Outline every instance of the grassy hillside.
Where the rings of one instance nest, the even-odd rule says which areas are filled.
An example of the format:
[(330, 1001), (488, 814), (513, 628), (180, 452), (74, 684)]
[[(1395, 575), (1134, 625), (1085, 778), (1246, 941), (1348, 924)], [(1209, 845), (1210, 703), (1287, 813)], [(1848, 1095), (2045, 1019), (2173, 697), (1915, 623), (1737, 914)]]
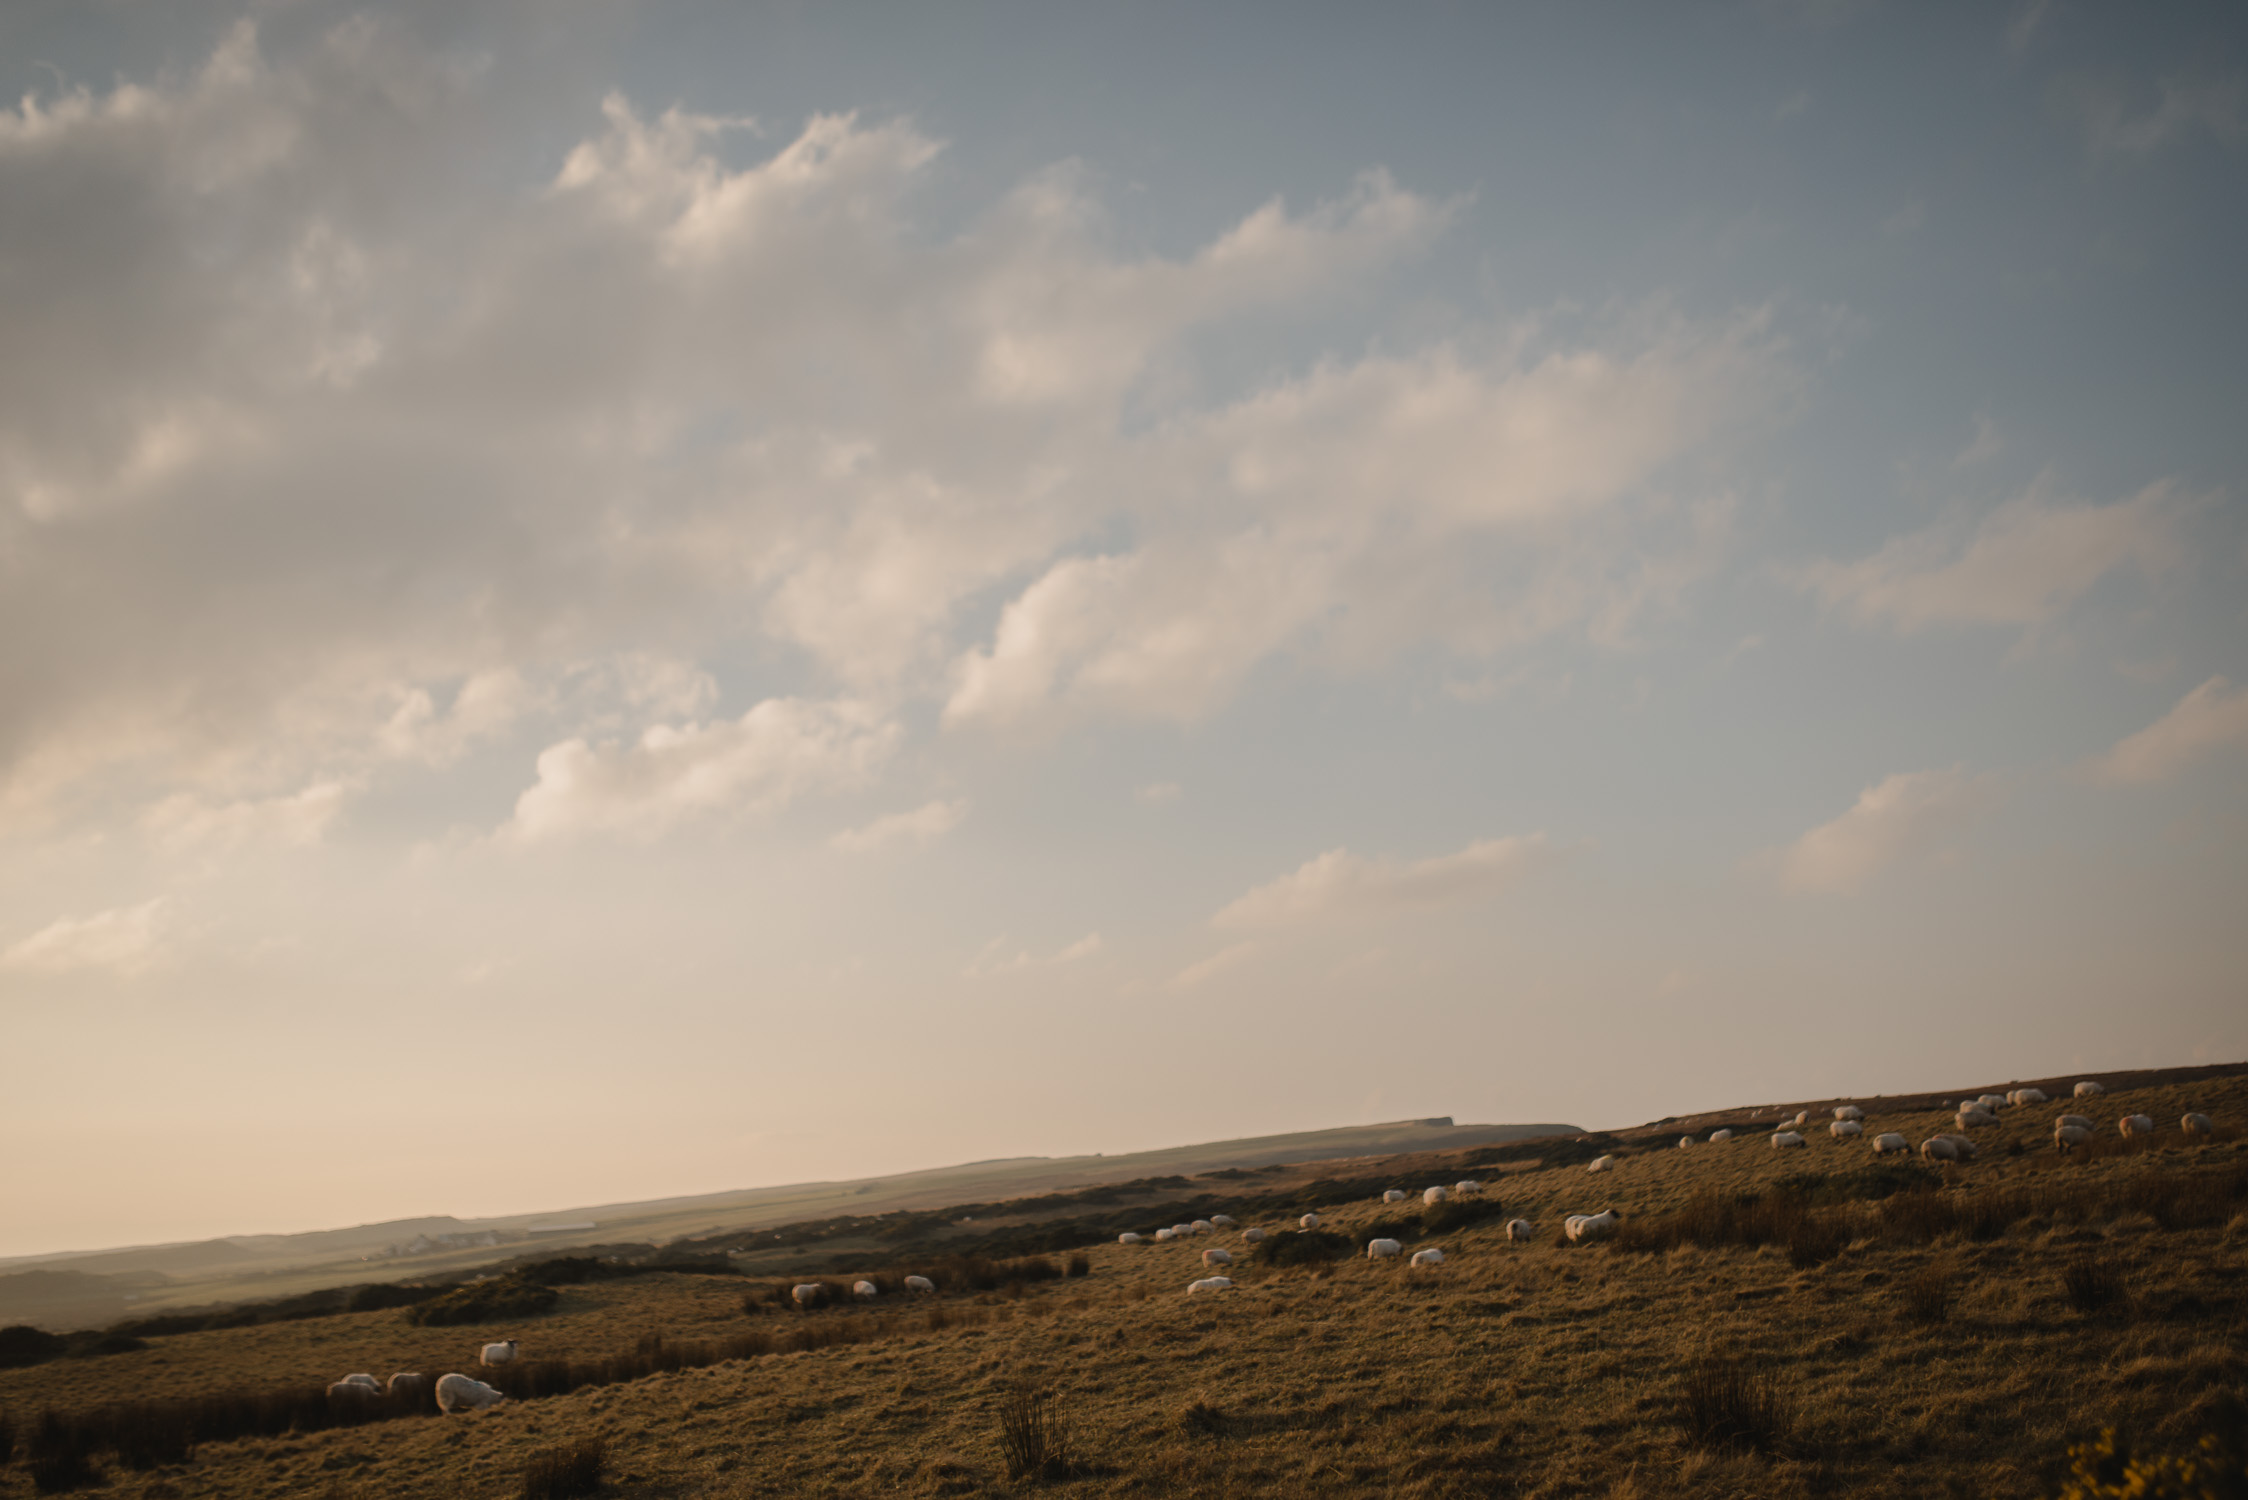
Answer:
[[(2051, 1122), (2070, 1102), (2006, 1111), (1973, 1164), (1939, 1170), (1815, 1133), (1804, 1150), (1775, 1151), (1761, 1134), (1679, 1150), (1677, 1122), (1586, 1140), (1313, 1165), (1194, 1185), (1276, 1201), (1320, 1181), (1448, 1182), (1472, 1172), (1505, 1211), (1537, 1223), (1535, 1239), (1507, 1242), (1498, 1215), (1432, 1235), (1419, 1207), (1365, 1197), (1321, 1211), (1349, 1250), (1375, 1231), (1445, 1250), (1444, 1265), (1418, 1270), (1362, 1257), (1258, 1265), (1237, 1233), (1085, 1252), (1087, 1274), (965, 1288), (952, 1261), (930, 1261), (946, 1291), (797, 1313), (772, 1294), (795, 1276), (659, 1274), (561, 1284), (552, 1312), (468, 1327), (415, 1327), (401, 1309), (149, 1339), (146, 1350), (0, 1372), (0, 1401), (24, 1426), (42, 1405), (82, 1416), (120, 1399), (314, 1386), (355, 1370), (470, 1370), (482, 1341), (519, 1337), (528, 1363), (505, 1376), (524, 1397), (476, 1416), (416, 1416), (205, 1443), (186, 1461), (134, 1472), (97, 1453), (119, 1496), (514, 1496), (538, 1454), (600, 1438), (610, 1496), (924, 1495), (2053, 1495), (2067, 1479), (2067, 1447), (2110, 1427), (2141, 1448), (2184, 1449), (2247, 1399), (2248, 1083), (2237, 1071), (2123, 1089), (2099, 1100), (2100, 1148), (2065, 1159), (2049, 1149)], [(1041, 1473), (1009, 1473), (1007, 1414), (1047, 1417), (1068, 1441)], [(1556, 1244), (1561, 1216), (1612, 1205), (1628, 1216), (1615, 1243)], [(1949, 1125), (1948, 1112), (1869, 1106), (1868, 1127), (1923, 1137)], [(1186, 1295), (1213, 1244), (1239, 1254), (1232, 1291)], [(2121, 1142), (2112, 1122), (2125, 1111), (2153, 1114), (2164, 1127), (2151, 1143)], [(2215, 1141), (2187, 1141), (2176, 1127), (2188, 1107), (2219, 1119)], [(0, 1474), (0, 1497), (33, 1493), (23, 1456)], [(912, 1266), (869, 1249), (859, 1269), (889, 1279)], [(1731, 1119), (1771, 1118), (1771, 1108), (1706, 1115), (1694, 1134)], [(825, 1270), (836, 1241), (798, 1247)]]

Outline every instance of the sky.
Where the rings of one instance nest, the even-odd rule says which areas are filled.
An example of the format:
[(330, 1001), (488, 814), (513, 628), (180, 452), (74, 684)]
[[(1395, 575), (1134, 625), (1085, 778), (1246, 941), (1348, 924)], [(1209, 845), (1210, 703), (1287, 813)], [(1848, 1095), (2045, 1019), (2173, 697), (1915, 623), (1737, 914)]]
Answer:
[(32, 2), (0, 15), (0, 620), (0, 1254), (584, 1205), (1013, 1156), (1109, 1152), (1405, 1117), (1619, 1125), (1726, 1105), (2248, 1058), (2248, 21), (2234, 5), (1785, 3), (1448, 5), (165, 4)]

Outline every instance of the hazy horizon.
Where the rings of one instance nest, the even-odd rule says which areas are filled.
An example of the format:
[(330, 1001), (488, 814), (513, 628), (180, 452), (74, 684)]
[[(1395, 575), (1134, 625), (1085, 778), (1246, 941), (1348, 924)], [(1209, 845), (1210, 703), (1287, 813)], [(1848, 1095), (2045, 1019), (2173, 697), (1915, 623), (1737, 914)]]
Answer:
[(1622, 1124), (1777, 1097), (1919, 1092), (1990, 1080), (2248, 1058), (2248, 190), (2248, 26), (2235, 9), (2115, 13), (2042, 0), (1914, 10), (1840, 0), (1496, 8), (873, 6), (188, 1), (168, 6), (29, 4), (0, 23), (0, 781), (0, 1255), (584, 1205), (1417, 1118)]

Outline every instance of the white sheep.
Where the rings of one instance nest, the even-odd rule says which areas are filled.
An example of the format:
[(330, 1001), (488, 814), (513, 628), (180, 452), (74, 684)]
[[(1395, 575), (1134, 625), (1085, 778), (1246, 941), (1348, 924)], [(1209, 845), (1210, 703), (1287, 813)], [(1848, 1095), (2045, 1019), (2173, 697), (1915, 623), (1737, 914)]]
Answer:
[(2089, 1144), (2094, 1138), (2093, 1131), (2084, 1127), (2057, 1122), (2054, 1131), (2055, 1149), (2065, 1154), (2073, 1148)]
[(1999, 1121), (1995, 1115), (1980, 1109), (1961, 1109), (1956, 1116), (1956, 1126), (1962, 1130), (1998, 1125)]
[(1909, 1151), (1909, 1143), (1906, 1137), (1900, 1133), (1888, 1132), (1876, 1136), (1872, 1143), (1873, 1153), (1878, 1155)]
[(1214, 1226), (1213, 1221), (1206, 1219), (1196, 1219), (1189, 1227), (1193, 1234), (1202, 1234), (1211, 1232)]
[(441, 1411), (449, 1414), (499, 1405), (506, 1399), (498, 1390), (482, 1382), (458, 1373), (449, 1373), (438, 1378), (435, 1390), (436, 1400)]
[(800, 1307), (809, 1307), (817, 1305), (826, 1299), (826, 1287), (818, 1282), (793, 1285), (790, 1298)]
[(1173, 1240), (1176, 1236), (1176, 1231), (1170, 1228), (1160, 1228), (1154, 1232), (1153, 1238), (1156, 1242), (1163, 1242)]
[(2048, 1102), (2048, 1097), (2040, 1090), (2033, 1087), (2025, 1087), (2016, 1090), (2007, 1095), (2007, 1102), (2016, 1107), (2024, 1107)]
[(1611, 1208), (1596, 1215), (1572, 1215), (1565, 1218), (1564, 1229), (1566, 1237), (1570, 1243), (1586, 1243), (1607, 1236), (1621, 1220), (1622, 1216)]
[(1222, 1248), (1205, 1249), (1201, 1254), (1202, 1263), (1208, 1267), (1229, 1266), (1233, 1260), (1231, 1252)]
[(1308, 1212), (1301, 1216), (1298, 1222), (1301, 1229), (1306, 1230), (1318, 1229), (1321, 1221), (1320, 1216), (1315, 1212)]
[(482, 1346), (479, 1361), (483, 1366), (497, 1366), (507, 1364), (515, 1359), (519, 1348), (518, 1340), (503, 1341)]
[(1509, 1241), (1520, 1242), (1530, 1240), (1534, 1235), (1534, 1227), (1530, 1221), (1518, 1218), (1508, 1222), (1504, 1229)]
[(2088, 1117), (2072, 1114), (2063, 1114), (2056, 1119), (2056, 1125), (2071, 1125), (2090, 1131), (2096, 1131), (2096, 1122)]
[(2207, 1137), (2213, 1137), (2216, 1127), (2213, 1119), (2205, 1114), (2195, 1112), (2187, 1114), (2181, 1118), (2181, 1129), (2185, 1134)]
[(1195, 1231), (1191, 1223), (1182, 1222), (1171, 1226), (1174, 1237), (1186, 1237)]
[(380, 1393), (383, 1385), (370, 1373), (354, 1373), (345, 1376), (337, 1383), (362, 1388), (372, 1393)]
[(1957, 1161), (1958, 1154), (1953, 1137), (1935, 1136), (1923, 1141), (1919, 1151), (1925, 1161)]
[(1266, 1238), (1266, 1231), (1257, 1227), (1252, 1227), (1242, 1231), (1242, 1238), (1245, 1243), (1255, 1244), (1260, 1242)]
[(1806, 1146), (1805, 1138), (1797, 1132), (1790, 1130), (1773, 1133), (1770, 1144), (1776, 1149), (1797, 1148)]
[(1213, 1214), (1208, 1221), (1213, 1228), (1228, 1229), (1236, 1227), (1236, 1221), (1229, 1216), (1222, 1214)]
[(1384, 1191), (1382, 1201), (1386, 1204), (1404, 1201), (1409, 1196), (1403, 1189), (1392, 1189)]
[(1864, 1112), (1860, 1107), (1850, 1104), (1836, 1106), (1833, 1111), (1833, 1118), (1838, 1121), (1862, 1121), (1865, 1117)]
[(1143, 1238), (1139, 1233), (1126, 1231), (1119, 1234), (1117, 1242), (1121, 1245), (1135, 1245), (1143, 1242)]
[(1450, 1190), (1440, 1185), (1434, 1185), (1425, 1189), (1422, 1195), (1423, 1206), (1432, 1206), (1447, 1201), (1450, 1196)]
[(2072, 1096), (2080, 1098), (2096, 1096), (2105, 1093), (2104, 1086), (2094, 1080), (2086, 1080), (2075, 1083)]
[(383, 1392), (371, 1375), (363, 1377), (350, 1377), (327, 1385), (326, 1395), (331, 1403), (348, 1403), (369, 1401), (382, 1398)]
[(1790, 1126), (1799, 1127), (1807, 1125), (1810, 1120), (1810, 1114), (1808, 1110), (1800, 1110), (1792, 1119), (1787, 1122)]
[(2010, 1096), (1985, 1093), (1972, 1102), (1984, 1109), (1994, 1111), (2010, 1102)]
[(1453, 1193), (1463, 1195), (1481, 1191), (1482, 1186), (1481, 1181), (1470, 1179), (1463, 1179), (1454, 1184)]
[(2120, 1133), (2127, 1138), (2153, 1135), (2156, 1130), (2156, 1123), (2151, 1117), (2141, 1114), (2123, 1116), (2119, 1122)]
[(853, 1288), (853, 1296), (860, 1300), (871, 1300), (877, 1297), (879, 1293), (879, 1289), (875, 1282), (861, 1279), (855, 1282)]
[(426, 1377), (418, 1372), (396, 1372), (389, 1379), (387, 1386), (388, 1394), (394, 1398), (408, 1397), (418, 1393), (427, 1383)]
[(1442, 1249), (1432, 1247), (1415, 1252), (1410, 1259), (1409, 1266), (1413, 1268), (1431, 1267), (1443, 1264), (1445, 1258)]
[(1977, 1154), (1980, 1146), (1972, 1139), (1962, 1135), (1953, 1135), (1946, 1137), (1953, 1143), (1959, 1161), (1971, 1161)]
[(1588, 1172), (1600, 1172), (1608, 1170), (1615, 1160), (1612, 1156), (1603, 1155), (1590, 1163), (1587, 1168)]
[(915, 1274), (904, 1277), (904, 1284), (907, 1290), (919, 1294), (935, 1293), (936, 1288), (934, 1282), (926, 1276)]
[(1384, 1259), (1396, 1256), (1401, 1252), (1403, 1247), (1398, 1240), (1387, 1238), (1377, 1238), (1369, 1241), (1366, 1247), (1367, 1256), (1371, 1259)]
[(1720, 1143), (1730, 1141), (1733, 1137), (1734, 1132), (1728, 1128), (1722, 1128), (1713, 1131), (1708, 1138), (1711, 1143)]
[(1860, 1135), (1863, 1131), (1863, 1126), (1857, 1119), (1837, 1119), (1829, 1125), (1830, 1135), (1836, 1138), (1846, 1138)]
[(1684, 1135), (1679, 1138), (1677, 1143), (1678, 1149), (1684, 1149), (1690, 1147), (1694, 1142), (1693, 1138), (1689, 1135)]
[(1232, 1288), (1234, 1282), (1227, 1276), (1213, 1276), (1191, 1282), (1187, 1288), (1188, 1294), (1213, 1293)]

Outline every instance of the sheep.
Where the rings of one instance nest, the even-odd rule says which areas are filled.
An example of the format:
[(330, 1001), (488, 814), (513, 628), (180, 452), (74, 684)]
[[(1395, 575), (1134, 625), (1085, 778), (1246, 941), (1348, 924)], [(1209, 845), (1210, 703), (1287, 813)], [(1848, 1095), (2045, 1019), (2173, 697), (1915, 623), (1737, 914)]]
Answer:
[(1171, 1226), (1174, 1237), (1184, 1237), (1193, 1233), (1194, 1229), (1192, 1223), (1182, 1222)]
[(1861, 1121), (1865, 1118), (1864, 1111), (1858, 1106), (1846, 1104), (1834, 1107), (1833, 1114), (1835, 1121)]
[(827, 1297), (827, 1288), (821, 1283), (806, 1283), (793, 1286), (790, 1294), (793, 1301), (801, 1308), (809, 1308), (817, 1306), (825, 1302)]
[(1385, 1238), (1376, 1238), (1367, 1243), (1366, 1252), (1369, 1259), (1384, 1259), (1396, 1256), (1402, 1251), (1402, 1244), (1395, 1239)]
[(1257, 1227), (1252, 1227), (1242, 1232), (1242, 1238), (1245, 1243), (1254, 1245), (1266, 1239), (1266, 1231)]
[(1197, 1280), (1189, 1284), (1187, 1290), (1189, 1294), (1206, 1293), (1213, 1293), (1232, 1288), (1234, 1282), (1227, 1276), (1214, 1276)]
[(2181, 1118), (2181, 1129), (2185, 1134), (2207, 1137), (2213, 1137), (2216, 1128), (2213, 1119), (2205, 1114), (2195, 1112), (2187, 1114)]
[(1790, 1126), (1801, 1127), (1809, 1123), (1810, 1115), (1808, 1110), (1800, 1110), (1792, 1119), (1787, 1122)]
[(1957, 1161), (1958, 1153), (1952, 1137), (1936, 1136), (1923, 1141), (1920, 1148), (1920, 1153), (1925, 1161)]
[(1431, 1267), (1441, 1265), (1445, 1258), (1442, 1249), (1432, 1247), (1415, 1252), (1410, 1259), (1409, 1268)]
[(2120, 1133), (2126, 1138), (2154, 1135), (2156, 1128), (2155, 1122), (2151, 1117), (2136, 1114), (2122, 1117), (2119, 1123)]
[(1962, 1135), (1952, 1135), (1945, 1138), (1952, 1142), (1959, 1160), (1968, 1161), (1975, 1157), (1979, 1149), (1978, 1144), (1970, 1138)]
[(2056, 1125), (2071, 1125), (2090, 1131), (2097, 1129), (2095, 1121), (2088, 1117), (2072, 1114), (2063, 1114), (2056, 1119)]
[(855, 1282), (853, 1288), (853, 1296), (860, 1300), (871, 1300), (877, 1297), (880, 1290), (874, 1282), (862, 1279)]
[(1909, 1143), (1906, 1137), (1900, 1133), (1888, 1132), (1876, 1136), (1872, 1143), (1873, 1153), (1878, 1155), (1909, 1151)]
[(1534, 1227), (1530, 1221), (1518, 1218), (1508, 1222), (1504, 1229), (1508, 1240), (1514, 1242), (1522, 1242), (1530, 1240), (1534, 1235)]
[(1453, 1190), (1454, 1194), (1466, 1194), (1478, 1192), (1482, 1189), (1481, 1181), (1470, 1179), (1463, 1179), (1454, 1184)]
[(1440, 1185), (1435, 1185), (1425, 1189), (1422, 1195), (1423, 1206), (1432, 1206), (1447, 1201), (1450, 1196), (1450, 1190)]
[(1176, 1231), (1169, 1228), (1160, 1228), (1154, 1232), (1153, 1239), (1159, 1242), (1169, 1241), (1176, 1238)]
[(519, 1348), (518, 1341), (511, 1340), (502, 1342), (486, 1344), (480, 1350), (479, 1363), (485, 1366), (497, 1366), (507, 1364), (515, 1359)]
[(1121, 1245), (1135, 1245), (1143, 1242), (1143, 1238), (1139, 1233), (1126, 1231), (1119, 1234), (1117, 1242)]
[(1678, 1138), (1677, 1147), (1684, 1150), (1694, 1144), (1693, 1138), (1689, 1135), (1685, 1135)]
[(1603, 1155), (1590, 1163), (1586, 1169), (1590, 1172), (1600, 1172), (1608, 1170), (1615, 1160), (1612, 1156)]
[(371, 1393), (381, 1393), (382, 1384), (371, 1373), (354, 1373), (344, 1377), (336, 1384), (353, 1386), (364, 1389)]
[(1846, 1138), (1860, 1135), (1863, 1131), (1863, 1126), (1859, 1121), (1852, 1119), (1837, 1119), (1829, 1125), (1830, 1135), (1836, 1138)]
[(1210, 1267), (1227, 1266), (1232, 1264), (1233, 1257), (1230, 1251), (1222, 1248), (1210, 1248), (1201, 1252), (1201, 1260), (1204, 1265)]
[[(926, 1276), (915, 1274), (904, 1277), (904, 1285), (908, 1291), (918, 1294), (934, 1293), (936, 1289), (934, 1282)], [(1137, 1236), (1133, 1238), (1137, 1243)]]
[(1956, 1115), (1956, 1123), (1959, 1129), (1963, 1130), (1988, 1126), (1996, 1126), (1999, 1122), (1995, 1115), (1980, 1109), (1963, 1109)]
[(2090, 1129), (2073, 1125), (2057, 1123), (2054, 1130), (2055, 1149), (2064, 1154), (2076, 1147), (2089, 1144), (2095, 1137)]
[(343, 1404), (379, 1400), (384, 1394), (381, 1388), (370, 1376), (351, 1377), (332, 1383), (326, 1387), (326, 1397), (332, 1403)]
[(1973, 1103), (1987, 1110), (1994, 1110), (2010, 1102), (2009, 1096), (1987, 1093), (1978, 1097)]
[(1797, 1132), (1790, 1130), (1773, 1133), (1770, 1144), (1776, 1149), (1806, 1147), (1805, 1138)]
[(1304, 1230), (1313, 1230), (1318, 1228), (1321, 1222), (1320, 1216), (1313, 1212), (1308, 1212), (1301, 1216), (1298, 1222), (1300, 1228)]
[(438, 1378), (435, 1389), (436, 1400), (441, 1411), (448, 1414), (496, 1406), (506, 1399), (498, 1390), (482, 1382), (458, 1373), (449, 1373)]
[(1229, 1229), (1236, 1227), (1236, 1221), (1229, 1216), (1222, 1214), (1213, 1214), (1208, 1221), (1214, 1228)]
[(1214, 1226), (1212, 1221), (1207, 1219), (1198, 1219), (1193, 1221), (1189, 1227), (1191, 1232), (1195, 1234), (1203, 1234), (1211, 1232)]
[(1611, 1208), (1596, 1215), (1573, 1215), (1566, 1218), (1564, 1226), (1565, 1235), (1570, 1243), (1586, 1243), (1606, 1236), (1623, 1217)]
[(2033, 1087), (2026, 1087), (2015, 1090), (2007, 1096), (2007, 1102), (2016, 1107), (2024, 1107), (2048, 1102), (2048, 1097), (2040, 1090)]
[(1403, 1189), (1391, 1189), (1384, 1192), (1382, 1201), (1387, 1204), (1403, 1201), (1409, 1196)]
[(2103, 1085), (2094, 1080), (2085, 1080), (2075, 1083), (2072, 1093), (2074, 1097), (2082, 1098), (2096, 1096), (2105, 1092)]
[(1711, 1143), (1729, 1142), (1733, 1137), (1733, 1131), (1728, 1128), (1721, 1128), (1712, 1132), (1708, 1138)]
[(388, 1379), (387, 1392), (392, 1398), (403, 1398), (415, 1395), (428, 1383), (426, 1377), (418, 1372), (396, 1372)]

